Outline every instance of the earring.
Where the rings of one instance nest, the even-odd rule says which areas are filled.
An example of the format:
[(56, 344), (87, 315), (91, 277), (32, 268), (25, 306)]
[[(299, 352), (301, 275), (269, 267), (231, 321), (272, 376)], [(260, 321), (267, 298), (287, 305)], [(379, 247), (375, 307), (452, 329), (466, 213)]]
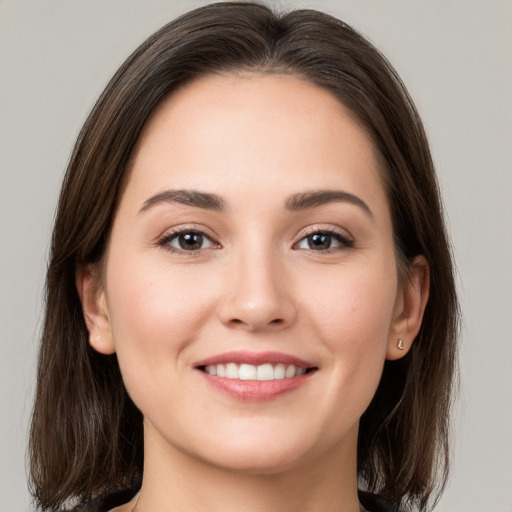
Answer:
[(398, 339), (397, 342), (397, 348), (401, 350), (405, 350), (404, 343), (403, 339)]

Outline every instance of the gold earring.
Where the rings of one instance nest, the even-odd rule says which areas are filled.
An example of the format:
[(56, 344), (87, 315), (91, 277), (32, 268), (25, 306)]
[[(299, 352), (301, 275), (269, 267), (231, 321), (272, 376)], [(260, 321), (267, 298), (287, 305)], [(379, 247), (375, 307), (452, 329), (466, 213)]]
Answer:
[(397, 342), (397, 348), (401, 350), (405, 350), (404, 343), (403, 339), (398, 339)]

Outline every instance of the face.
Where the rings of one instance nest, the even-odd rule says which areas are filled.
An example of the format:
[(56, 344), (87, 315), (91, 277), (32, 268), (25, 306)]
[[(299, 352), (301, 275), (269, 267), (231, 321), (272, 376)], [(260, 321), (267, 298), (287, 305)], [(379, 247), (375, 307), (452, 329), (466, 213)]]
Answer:
[(87, 314), (92, 346), (103, 353), (116, 351), (127, 391), (144, 415), (146, 444), (168, 452), (176, 451), (208, 463), (240, 471), (273, 472), (331, 455), (355, 453), (358, 421), (375, 393), (385, 358), (399, 357), (394, 347), (407, 323), (407, 293), (399, 289), (390, 213), (377, 156), (369, 138), (339, 101), (323, 89), (290, 76), (214, 76), (189, 84), (166, 100), (147, 123), (133, 158), (130, 174), (113, 225), (100, 284)]

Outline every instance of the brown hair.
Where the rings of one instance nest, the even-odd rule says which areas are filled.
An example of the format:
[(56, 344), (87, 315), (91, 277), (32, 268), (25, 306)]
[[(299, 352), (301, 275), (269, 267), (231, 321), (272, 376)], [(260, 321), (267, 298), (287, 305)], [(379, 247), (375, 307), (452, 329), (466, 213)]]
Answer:
[(393, 221), (397, 260), (403, 268), (415, 255), (423, 254), (430, 265), (431, 289), (422, 327), (409, 353), (400, 361), (387, 361), (376, 395), (361, 419), (358, 452), (358, 469), (361, 486), (399, 504), (425, 511), (444, 487), (448, 466), (448, 421), (455, 364), (458, 313), (451, 259), (432, 160), (421, 120), (402, 82), (386, 59), (365, 39), (345, 23), (317, 11), (299, 10), (279, 15), (259, 3), (231, 2), (208, 5), (187, 13), (152, 35), (126, 60), (105, 89), (81, 130), (64, 180), (54, 228), (46, 287), (46, 314), (39, 359), (37, 389), (32, 422), (30, 450), (32, 487), (36, 502), (43, 510), (59, 507), (72, 497), (81, 499), (140, 483), (143, 462), (142, 417), (125, 391), (116, 357), (97, 354), (90, 346), (75, 282), (76, 266), (99, 261), (103, 256), (132, 151), (151, 112), (174, 90), (200, 76), (217, 73), (247, 71), (293, 74), (328, 90), (347, 106), (372, 138), (381, 156)]

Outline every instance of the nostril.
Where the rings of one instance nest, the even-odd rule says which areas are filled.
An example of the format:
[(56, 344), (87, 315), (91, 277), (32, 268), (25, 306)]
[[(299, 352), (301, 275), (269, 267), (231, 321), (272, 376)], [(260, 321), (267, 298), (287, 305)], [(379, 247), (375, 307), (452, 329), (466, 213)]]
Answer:
[[(249, 326), (248, 322), (243, 322), (245, 321), (238, 318), (234, 318), (229, 321), (233, 325), (241, 325), (248, 324)], [(281, 325), (285, 323), (284, 319), (278, 318), (272, 320), (267, 324), (270, 325)]]

